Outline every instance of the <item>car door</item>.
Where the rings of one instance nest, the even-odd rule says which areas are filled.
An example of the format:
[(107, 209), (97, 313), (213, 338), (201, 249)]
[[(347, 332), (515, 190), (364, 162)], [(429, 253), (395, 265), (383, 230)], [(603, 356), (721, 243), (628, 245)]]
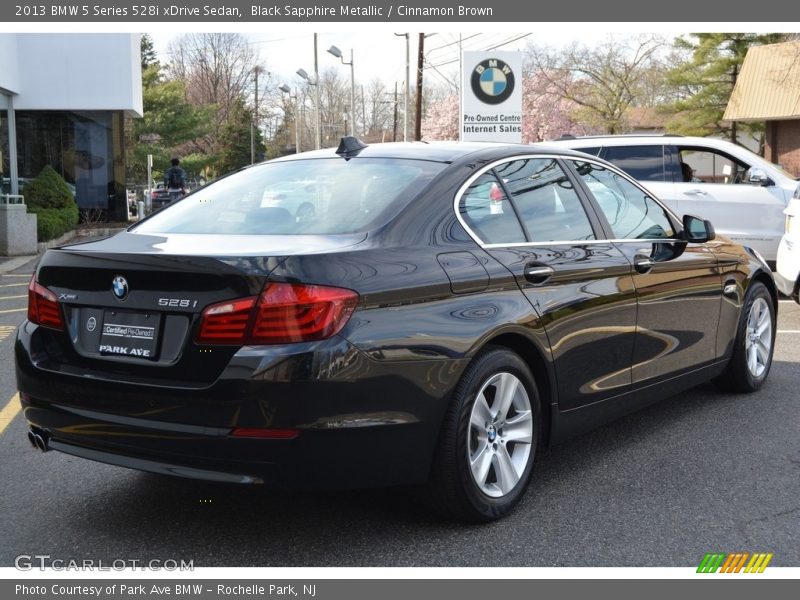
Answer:
[(633, 357), (632, 378), (634, 386), (642, 386), (716, 360), (716, 336), (722, 297), (722, 282), (715, 255), (707, 244), (686, 243), (679, 238), (677, 221), (644, 189), (617, 171), (592, 161), (574, 160), (569, 161), (586, 189), (593, 197), (595, 206), (614, 240), (614, 245), (626, 256), (633, 268), (633, 279), (638, 302), (637, 333)]
[(593, 212), (587, 212), (574, 180), (557, 159), (536, 156), (500, 162), (472, 180), (459, 199), (459, 213), (464, 224), (483, 248), (513, 273), (520, 288), (542, 320), (552, 350), (560, 408), (566, 410), (601, 400), (628, 390), (631, 384), (631, 367), (636, 321), (636, 301), (630, 263), (616, 245), (597, 238), (601, 223)]
[(730, 238), (735, 242), (755, 248), (769, 261), (775, 261), (780, 239), (783, 233), (785, 201), (783, 190), (776, 185), (766, 186), (749, 184), (746, 173), (750, 165), (726, 153), (709, 148), (692, 146), (677, 146), (675, 155), (680, 164), (687, 164), (689, 169), (674, 169), (679, 174), (687, 173), (675, 182), (674, 187), (678, 201), (676, 207), (678, 214), (692, 214), (711, 221), (717, 232)]

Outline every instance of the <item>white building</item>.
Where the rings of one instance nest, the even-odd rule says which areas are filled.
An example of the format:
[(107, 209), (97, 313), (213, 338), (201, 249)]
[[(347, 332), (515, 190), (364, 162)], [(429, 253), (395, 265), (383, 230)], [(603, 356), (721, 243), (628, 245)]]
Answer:
[(127, 204), (125, 194), (124, 119), (126, 115), (141, 117), (143, 112), (139, 34), (25, 34), (0, 33), (0, 171), (3, 193), (16, 194), (26, 181), (37, 176), (45, 165), (51, 165), (74, 189), (78, 207), (106, 209), (109, 220), (127, 220)]

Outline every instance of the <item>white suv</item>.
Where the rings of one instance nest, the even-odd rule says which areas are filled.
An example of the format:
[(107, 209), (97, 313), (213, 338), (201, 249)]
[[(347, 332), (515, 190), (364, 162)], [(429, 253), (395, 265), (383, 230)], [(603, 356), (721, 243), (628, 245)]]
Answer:
[(777, 271), (775, 275), (775, 281), (781, 292), (800, 303), (799, 289), (800, 285), (800, 188), (799, 186), (785, 211), (785, 231), (780, 243), (777, 260)]
[(757, 251), (774, 266), (784, 228), (784, 210), (798, 187), (798, 181), (777, 166), (738, 145), (718, 139), (663, 135), (621, 135), (619, 136), (567, 137), (541, 145), (566, 147), (599, 156), (621, 168), (637, 179), (678, 214), (692, 214), (710, 220), (718, 233)]

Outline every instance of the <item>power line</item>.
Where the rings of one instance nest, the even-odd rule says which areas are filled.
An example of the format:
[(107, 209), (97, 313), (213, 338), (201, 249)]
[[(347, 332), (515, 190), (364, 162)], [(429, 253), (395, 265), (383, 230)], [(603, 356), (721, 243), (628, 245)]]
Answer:
[(446, 48), (452, 46), (456, 44), (463, 43), (463, 41), (482, 35), (481, 33), (477, 33), (469, 36), (465, 37), (460, 40), (457, 39), (453, 42), (438, 46), (430, 50), (425, 54), (430, 54), (438, 50)]
[[(507, 40), (495, 45), (483, 49), (482, 51), (488, 51), (496, 49), (514, 42), (529, 36), (532, 33), (525, 33), (527, 34), (522, 34)], [(439, 63), (435, 65), (430, 65), (430, 68), (436, 68), (459, 62), (459, 58), (454, 59)]]

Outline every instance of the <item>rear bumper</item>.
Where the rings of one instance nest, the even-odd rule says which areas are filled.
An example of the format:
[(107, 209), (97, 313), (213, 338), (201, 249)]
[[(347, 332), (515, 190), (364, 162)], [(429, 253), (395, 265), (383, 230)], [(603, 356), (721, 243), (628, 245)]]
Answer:
[[(51, 448), (88, 459), (141, 470), (207, 480), (262, 484), (303, 489), (367, 487), (419, 483), (427, 478), (448, 396), (463, 367), (460, 361), (442, 360), (383, 363), (369, 359), (340, 337), (312, 345), (295, 345), (294, 354), (286, 354), (286, 347), (241, 348), (215, 383), (202, 388), (126, 381), (123, 376), (106, 380), (94, 373), (78, 372), (50, 362), (45, 349), (37, 348), (35, 325), (21, 326), (16, 345), (17, 379), (26, 420), (49, 434)], [(230, 435), (234, 427), (297, 429), (299, 433), (295, 439), (240, 438)]]

